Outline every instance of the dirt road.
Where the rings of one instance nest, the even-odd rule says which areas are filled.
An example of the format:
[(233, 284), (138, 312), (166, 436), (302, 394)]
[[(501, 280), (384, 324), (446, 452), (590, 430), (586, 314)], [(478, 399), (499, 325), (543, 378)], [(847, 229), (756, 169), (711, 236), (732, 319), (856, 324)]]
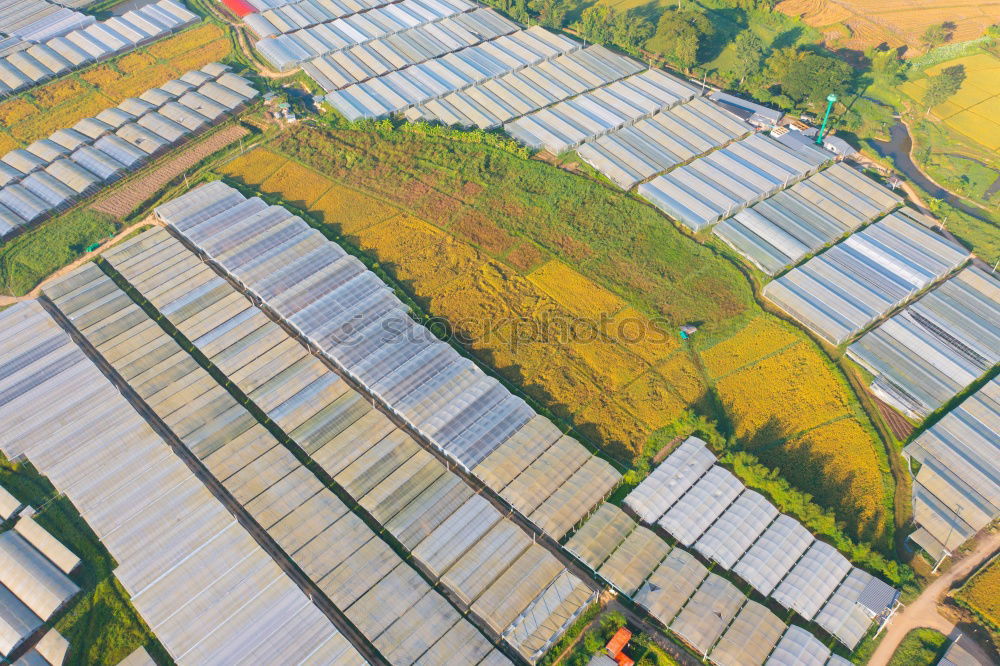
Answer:
[(943, 574), (926, 588), (919, 597), (894, 616), (886, 630), (883, 639), (869, 661), (869, 666), (885, 666), (903, 638), (910, 630), (918, 628), (932, 628), (948, 635), (954, 630), (955, 624), (938, 613), (939, 604), (955, 583), (960, 581), (1000, 550), (1000, 531), (985, 537), (977, 544), (973, 551), (956, 562)]

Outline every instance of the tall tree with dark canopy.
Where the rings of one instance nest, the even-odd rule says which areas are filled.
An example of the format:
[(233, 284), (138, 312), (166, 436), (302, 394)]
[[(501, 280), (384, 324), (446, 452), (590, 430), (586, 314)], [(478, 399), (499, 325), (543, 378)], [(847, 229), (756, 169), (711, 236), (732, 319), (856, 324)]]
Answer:
[(959, 90), (966, 77), (964, 65), (954, 65), (944, 69), (937, 75), (930, 78), (923, 100), (928, 110), (946, 101)]
[(704, 14), (695, 10), (667, 10), (660, 18), (655, 34), (646, 44), (647, 49), (672, 61), (685, 69), (689, 69), (698, 63), (698, 52), (704, 38), (714, 34), (714, 26)]

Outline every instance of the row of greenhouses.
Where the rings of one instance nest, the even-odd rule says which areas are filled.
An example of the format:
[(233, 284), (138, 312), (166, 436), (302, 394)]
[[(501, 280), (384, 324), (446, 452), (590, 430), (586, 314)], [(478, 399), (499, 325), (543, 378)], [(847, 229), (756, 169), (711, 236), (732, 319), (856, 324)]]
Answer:
[(468, 13), (459, 14), (437, 21), (314, 58), (301, 64), (303, 70), (328, 92), (447, 54), (451, 52), (516, 32), (519, 28), (516, 24), (490, 9), (482, 8)]
[(767, 274), (774, 275), (873, 220), (887, 213), (901, 203), (901, 197), (844, 163), (838, 163), (740, 212), (715, 227), (714, 233)]
[(1000, 362), (1000, 278), (980, 268), (970, 267), (942, 284), (862, 337), (848, 348), (847, 354), (876, 376), (871, 389), (881, 398), (912, 418), (921, 419), (938, 409)]
[(959, 546), (1000, 516), (1000, 379), (993, 379), (963, 401), (903, 449), (903, 454), (920, 465), (913, 482), (913, 513), (918, 529), (909, 537), (933, 557), (939, 559), (956, 551)]
[(537, 26), (523, 30), (447, 54), (443, 56), (330, 92), (324, 99), (349, 120), (385, 117), (507, 74), (577, 50), (582, 46), (569, 38), (551, 33)]
[[(162, 37), (197, 21), (196, 15), (174, 0), (161, 0), (132, 9), (102, 21), (96, 21), (93, 17), (40, 0), (27, 0), (31, 12), (42, 12), (28, 26), (20, 30), (13, 23), (19, 24), (24, 21), (13, 21), (0, 10), (0, 35), (7, 33), (15, 36), (22, 41), (11, 47), (16, 50), (0, 58), (0, 97), (10, 95), (71, 71), (133, 49), (137, 46)], [(46, 13), (49, 8), (58, 8), (54, 13)]]
[(258, 94), (247, 80), (230, 72), (228, 66), (212, 63), (199, 70), (189, 71), (180, 77), (101, 112), (95, 117), (79, 121), (74, 127), (57, 130), (48, 138), (36, 141), (22, 149), (16, 149), (0, 157), (0, 237), (6, 236), (38, 220), (67, 208), (79, 199), (90, 195), (241, 109)]
[(930, 227), (932, 220), (909, 208), (902, 208), (854, 234), (766, 285), (763, 290), (764, 296), (822, 338), (834, 345), (842, 343), (969, 260), (970, 253), (955, 242), (935, 233)]
[(891, 611), (898, 594), (891, 586), (855, 567), (833, 547), (816, 539), (798, 522), (782, 514), (762, 496), (746, 487), (732, 473), (715, 463), (715, 457), (701, 440), (692, 436), (686, 440), (625, 498), (625, 504), (642, 522), (661, 528), (678, 542), (678, 546), (691, 547), (705, 558), (738, 575), (761, 594), (770, 597), (789, 610), (793, 610), (806, 620), (815, 622), (849, 648), (854, 649), (875, 619)]
[(265, 37), (256, 42), (255, 47), (274, 67), (282, 71), (290, 70), (311, 59), (366, 43), (463, 13), (475, 10), (478, 6), (468, 0), (402, 0), (398, 2), (373, 8), (362, 13), (353, 14), (273, 37)]
[[(594, 592), (570, 573), (547, 549), (530, 545), (532, 539), (441, 462), (393, 424), (333, 372), (167, 232), (154, 229), (105, 254), (109, 262), (248, 396), (318, 465), (409, 551), (422, 568), (431, 572), (493, 632), (530, 661), (537, 659), (593, 598)], [(337, 562), (332, 548), (328, 559), (307, 561), (303, 568), (391, 662), (394, 655), (420, 656), (423, 649), (432, 649), (442, 660), (448, 652), (437, 644), (449, 631), (468, 637), (477, 633), (455, 625), (454, 612), (419, 591), (420, 597), (392, 596), (396, 587), (411, 585), (386, 563), (387, 582)], [(216, 223), (256, 217), (278, 226), (298, 219), (250, 199), (235, 218), (224, 214)], [(192, 443), (192, 451), (214, 470), (214, 461), (225, 462), (218, 472), (238, 477), (235, 456)], [(274, 501), (253, 499), (246, 506), (266, 528)], [(565, 507), (552, 484), (546, 487), (556, 497), (546, 503), (540, 516), (558, 520)], [(400, 607), (399, 618), (367, 623), (374, 608)], [(484, 658), (489, 644), (481, 636), (463, 649)], [(371, 557), (382, 558), (390, 549), (382, 542), (364, 546)], [(305, 502), (312, 495), (285, 485), (274, 488)], [(411, 625), (431, 610), (441, 615), (418, 630)], [(586, 511), (573, 505), (567, 529)], [(418, 597), (421, 612), (403, 613)], [(582, 478), (576, 486), (587, 491), (594, 483)], [(233, 485), (233, 495), (243, 498), (241, 486)], [(282, 501), (279, 516), (292, 508)], [(295, 560), (297, 553), (294, 544), (287, 545)], [(298, 532), (305, 541), (314, 537)]]
[[(631, 599), (688, 646), (717, 666), (754, 666), (782, 664), (841, 664), (840, 658), (832, 655), (830, 649), (808, 632), (781, 619), (765, 606), (752, 600), (733, 583), (709, 569), (682, 545), (672, 546), (650, 529), (640, 525), (621, 509), (605, 502), (566, 543), (566, 549), (620, 593)], [(804, 660), (783, 661), (786, 653), (799, 654), (803, 649), (810, 655)]]
[[(7, 458), (26, 458), (68, 498), (118, 563), (114, 573), (167, 652), (178, 662), (219, 663), (250, 660), (271, 663), (296, 663), (314, 654), (325, 660), (358, 664), (365, 663), (330, 622), (171, 449), (38, 301), (26, 301), (0, 312), (0, 428), (5, 434), (0, 444)], [(104, 284), (91, 294), (79, 270), (51, 283), (46, 294), (61, 306), (91, 320), (86, 332), (110, 336), (112, 325), (97, 313), (112, 308), (96, 293), (113, 294), (117, 287)], [(150, 367), (156, 364), (154, 355), (139, 360)], [(84, 270), (100, 272), (92, 263)]]

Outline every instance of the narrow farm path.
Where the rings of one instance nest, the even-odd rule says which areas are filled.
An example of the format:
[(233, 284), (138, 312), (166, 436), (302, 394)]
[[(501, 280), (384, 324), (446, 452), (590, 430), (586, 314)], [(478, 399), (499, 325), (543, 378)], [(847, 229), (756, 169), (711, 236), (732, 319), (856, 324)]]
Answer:
[(61, 268), (50, 275), (27, 294), (19, 296), (0, 295), (0, 307), (12, 305), (25, 300), (35, 299), (39, 297), (43, 288), (46, 284), (75, 269), (81, 265), (91, 260), (108, 248), (141, 227), (151, 225), (161, 225), (154, 216), (150, 215), (142, 220), (120, 230), (118, 234), (108, 239), (93, 251), (85, 253), (71, 263)]
[(985, 536), (975, 547), (973, 551), (956, 561), (945, 573), (928, 585), (926, 589), (912, 602), (891, 620), (884, 637), (869, 661), (869, 666), (886, 666), (899, 644), (909, 631), (918, 628), (933, 628), (948, 636), (955, 628), (955, 623), (943, 617), (938, 611), (939, 604), (955, 583), (961, 581), (1000, 550), (1000, 531)]

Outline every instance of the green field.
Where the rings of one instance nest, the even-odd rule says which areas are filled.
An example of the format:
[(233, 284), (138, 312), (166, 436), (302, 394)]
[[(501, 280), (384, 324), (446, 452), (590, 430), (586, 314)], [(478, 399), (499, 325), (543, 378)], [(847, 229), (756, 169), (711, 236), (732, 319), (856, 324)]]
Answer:
[(25, 295), (49, 275), (84, 254), (87, 247), (114, 235), (119, 225), (109, 216), (84, 208), (79, 208), (69, 213), (49, 220), (0, 245), (0, 293), (15, 296)]

